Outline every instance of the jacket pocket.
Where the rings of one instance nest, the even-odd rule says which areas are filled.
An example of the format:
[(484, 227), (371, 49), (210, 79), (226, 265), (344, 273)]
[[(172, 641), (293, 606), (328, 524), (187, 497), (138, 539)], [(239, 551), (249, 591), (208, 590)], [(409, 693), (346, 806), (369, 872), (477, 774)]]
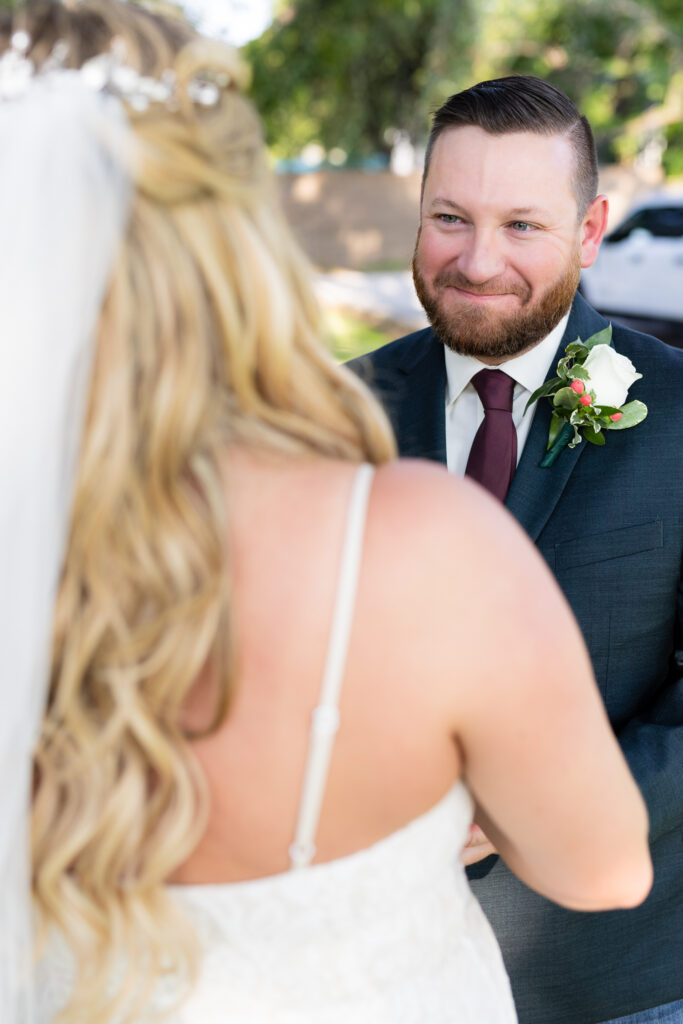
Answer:
[(645, 552), (663, 547), (663, 520), (655, 520), (645, 523), (588, 535), (555, 544), (551, 563), (556, 572)]

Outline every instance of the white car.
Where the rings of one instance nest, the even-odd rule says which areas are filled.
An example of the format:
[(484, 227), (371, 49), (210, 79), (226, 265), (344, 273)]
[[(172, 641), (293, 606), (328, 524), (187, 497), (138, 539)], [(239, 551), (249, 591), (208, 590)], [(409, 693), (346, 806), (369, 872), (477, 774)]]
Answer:
[(662, 193), (648, 198), (633, 208), (624, 221), (604, 239), (595, 263), (582, 271), (580, 291), (591, 305), (603, 314), (666, 322), (683, 326), (683, 195)]

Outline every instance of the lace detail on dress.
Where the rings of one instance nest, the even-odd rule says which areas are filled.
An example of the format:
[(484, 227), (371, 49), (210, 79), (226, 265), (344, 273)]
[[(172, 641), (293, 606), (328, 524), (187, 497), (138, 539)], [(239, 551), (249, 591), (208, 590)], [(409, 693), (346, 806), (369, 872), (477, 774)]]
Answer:
[[(173, 1024), (452, 1024), (514, 1024), (516, 1019), (501, 956), (489, 926), (468, 885), (458, 857), (471, 819), (472, 804), (464, 784), (458, 783), (435, 807), (397, 832), (356, 854), (302, 870), (236, 884), (174, 887), (170, 889), (197, 930), (205, 952), (199, 984), (182, 1010), (168, 1019)], [(65, 951), (54, 946), (41, 985), (42, 999), (40, 1024), (47, 1024), (67, 996), (71, 974)], [(170, 979), (159, 990), (154, 1009), (168, 1005), (175, 991)]]

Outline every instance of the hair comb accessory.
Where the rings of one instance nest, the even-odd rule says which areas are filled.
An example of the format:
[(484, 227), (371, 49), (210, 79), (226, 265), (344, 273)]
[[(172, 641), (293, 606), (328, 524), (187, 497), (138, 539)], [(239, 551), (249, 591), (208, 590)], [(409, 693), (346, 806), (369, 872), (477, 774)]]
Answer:
[[(113, 39), (109, 52), (93, 58), (82, 66), (80, 73), (88, 86), (98, 91), (105, 91), (117, 96), (136, 112), (143, 112), (154, 104), (162, 104), (171, 110), (177, 109), (177, 77), (172, 69), (165, 69), (158, 78), (142, 75), (127, 63), (125, 43), (120, 39)], [(197, 106), (212, 107), (217, 105), (224, 90), (230, 86), (231, 78), (225, 71), (211, 77), (208, 73), (192, 77), (187, 86), (187, 95)]]
[[(178, 109), (177, 94), (178, 86), (176, 73), (170, 68), (163, 71), (158, 78), (142, 75), (128, 63), (125, 42), (119, 38), (113, 39), (109, 51), (87, 61), (77, 70), (66, 67), (68, 44), (61, 40), (55, 44), (47, 60), (38, 69), (28, 55), (31, 49), (31, 36), (24, 30), (18, 30), (11, 36), (11, 46), (0, 59), (0, 102), (14, 100), (25, 94), (33, 78), (44, 78), (57, 72), (79, 77), (87, 88), (115, 96), (135, 112), (142, 113), (158, 103), (172, 111)], [(208, 70), (192, 77), (186, 87), (186, 94), (192, 102), (201, 107), (214, 107), (220, 102), (221, 94), (233, 84), (233, 76), (224, 69), (212, 74)]]

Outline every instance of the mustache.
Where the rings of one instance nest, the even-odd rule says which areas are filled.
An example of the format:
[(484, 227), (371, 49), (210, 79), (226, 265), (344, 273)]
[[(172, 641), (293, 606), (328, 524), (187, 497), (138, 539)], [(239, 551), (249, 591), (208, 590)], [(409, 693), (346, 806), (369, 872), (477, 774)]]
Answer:
[(513, 294), (523, 299), (527, 299), (529, 295), (529, 289), (519, 282), (507, 282), (503, 279), (495, 278), (480, 284), (472, 282), (465, 276), (456, 271), (450, 270), (446, 272), (440, 272), (434, 279), (435, 288), (453, 287), (464, 290), (476, 295), (490, 295)]

